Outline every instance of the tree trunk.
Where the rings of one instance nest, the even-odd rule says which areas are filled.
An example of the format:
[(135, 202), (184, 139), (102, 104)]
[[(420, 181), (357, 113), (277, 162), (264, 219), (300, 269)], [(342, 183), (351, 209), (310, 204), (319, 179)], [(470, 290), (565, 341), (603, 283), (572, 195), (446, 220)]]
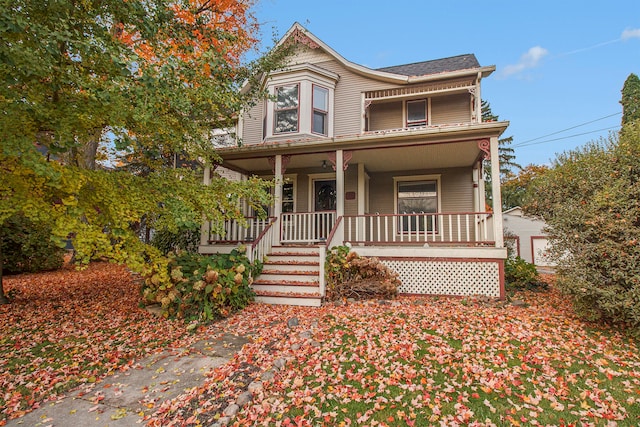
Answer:
[(7, 304), (11, 301), (6, 297), (3, 286), (3, 272), (2, 274), (3, 266), (2, 244), (1, 243), (2, 238), (0, 235), (0, 305), (3, 304)]

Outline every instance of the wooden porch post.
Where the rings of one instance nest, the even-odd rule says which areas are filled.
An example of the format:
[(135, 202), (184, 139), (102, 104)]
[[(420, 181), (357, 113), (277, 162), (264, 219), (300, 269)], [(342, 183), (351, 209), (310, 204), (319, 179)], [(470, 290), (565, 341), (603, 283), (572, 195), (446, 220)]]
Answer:
[(499, 156), (498, 137), (491, 137), (490, 142), (492, 188), (493, 208), (494, 230), (495, 246), (499, 248), (504, 247), (503, 234), (503, 227), (500, 184), (500, 171)]
[[(210, 225), (209, 221), (204, 220), (201, 229), (201, 236), (200, 245), (209, 245), (208, 239), (209, 240)], [(204, 185), (210, 185), (211, 181), (211, 166), (206, 166), (204, 170), (204, 174), (203, 181)]]
[(283, 181), (282, 166), (282, 155), (276, 155), (274, 165), (275, 184), (274, 193), (274, 216), (276, 219), (275, 225), (277, 228), (273, 234), (272, 244), (276, 246), (280, 244), (280, 231), (282, 208)]
[(364, 163), (358, 163), (358, 178), (357, 197), (358, 215), (364, 215), (366, 208), (365, 203), (366, 199), (365, 194), (366, 189), (365, 186), (365, 167)]
[(344, 215), (344, 191), (345, 187), (344, 182), (344, 159), (343, 150), (337, 150), (336, 153), (336, 163), (335, 161), (336, 169), (336, 215), (338, 218)]

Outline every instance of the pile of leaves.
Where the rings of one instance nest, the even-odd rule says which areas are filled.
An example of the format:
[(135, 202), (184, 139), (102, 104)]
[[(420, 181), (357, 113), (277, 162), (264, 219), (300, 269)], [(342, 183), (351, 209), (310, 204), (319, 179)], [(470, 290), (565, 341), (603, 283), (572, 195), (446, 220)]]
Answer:
[(234, 249), (230, 254), (200, 255), (186, 252), (173, 257), (168, 265), (170, 280), (167, 284), (161, 281), (158, 274), (153, 274), (146, 278), (143, 290), (143, 298), (146, 303), (160, 303), (165, 317), (201, 321), (209, 321), (228, 316), (230, 313), (243, 309), (255, 297), (250, 285), (263, 268), (260, 262), (251, 263), (245, 254), (246, 248)]
[(126, 370), (133, 366), (135, 360), (165, 349), (182, 347), (193, 342), (196, 336), (186, 330), (184, 322), (164, 319), (139, 307), (140, 295), (139, 286), (126, 268), (110, 263), (90, 263), (87, 269), (79, 271), (69, 266), (53, 272), (17, 275), (3, 278), (5, 290), (12, 296), (10, 304), (0, 305), (0, 426), (4, 419), (18, 417), (49, 399), (55, 399), (65, 392), (80, 385), (91, 386), (107, 375)]
[(325, 268), (327, 284), (326, 299), (332, 301), (352, 298), (358, 300), (377, 298), (394, 298), (398, 293), (398, 289), (401, 284), (398, 274), (387, 267), (376, 258), (361, 257), (347, 246), (335, 246), (329, 251), (325, 262)]

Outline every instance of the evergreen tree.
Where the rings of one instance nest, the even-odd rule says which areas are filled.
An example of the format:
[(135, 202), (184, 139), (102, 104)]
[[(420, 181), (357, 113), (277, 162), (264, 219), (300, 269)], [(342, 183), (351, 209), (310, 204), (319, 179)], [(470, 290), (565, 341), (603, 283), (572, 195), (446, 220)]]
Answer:
[[(514, 150), (510, 145), (513, 141), (513, 136), (509, 136), (498, 140), (499, 148), (500, 174), (501, 182), (514, 176), (514, 168), (517, 172), (523, 168), (515, 161), (516, 156)], [(484, 164), (485, 192), (486, 201), (489, 206), (493, 206), (492, 188), (491, 163), (487, 160)], [(492, 113), (490, 105), (487, 101), (483, 100), (481, 106), (482, 122), (494, 121), (498, 121), (500, 118)]]
[(639, 119), (640, 119), (640, 78), (636, 75), (632, 73), (627, 78), (623, 86), (621, 103), (623, 108), (622, 124), (623, 126)]

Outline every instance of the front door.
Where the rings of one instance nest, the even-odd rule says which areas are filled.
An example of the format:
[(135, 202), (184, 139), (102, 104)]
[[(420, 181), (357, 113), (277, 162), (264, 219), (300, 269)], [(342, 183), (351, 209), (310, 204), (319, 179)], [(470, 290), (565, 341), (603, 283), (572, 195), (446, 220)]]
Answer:
[(336, 209), (336, 180), (326, 180), (314, 180), (314, 211), (331, 211)]
[(316, 214), (313, 226), (314, 230), (314, 240), (322, 241), (327, 239), (333, 225), (336, 206), (336, 179), (317, 179), (313, 181), (314, 207)]

